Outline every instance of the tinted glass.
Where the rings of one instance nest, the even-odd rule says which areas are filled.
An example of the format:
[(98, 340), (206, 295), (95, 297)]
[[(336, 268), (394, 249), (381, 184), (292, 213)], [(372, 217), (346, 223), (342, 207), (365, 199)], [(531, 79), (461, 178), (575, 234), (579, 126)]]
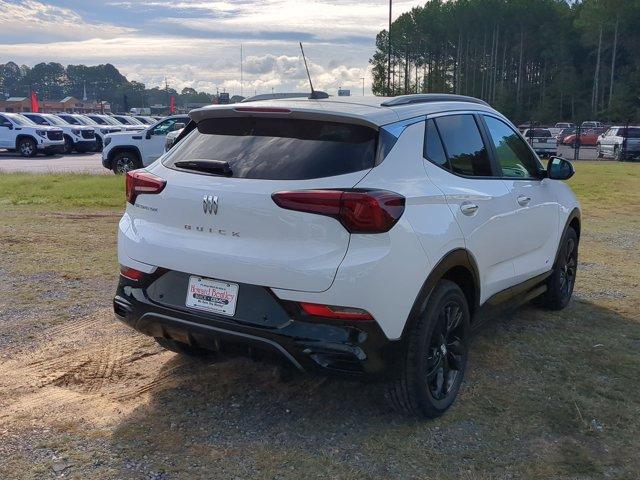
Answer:
[(427, 120), (426, 125), (424, 147), (424, 157), (435, 164), (448, 169), (449, 167), (445, 152), (444, 151), (440, 137), (435, 124), (433, 120)]
[(502, 176), (512, 178), (528, 178), (537, 176), (538, 166), (538, 162), (526, 144), (515, 131), (503, 122), (493, 117), (484, 116), (484, 118), (492, 141), (495, 147), (496, 155), (502, 170)]
[(34, 122), (40, 125), (46, 125), (48, 124), (43, 118), (38, 115), (34, 115), (26, 114), (25, 116)]
[(177, 123), (181, 123), (186, 124), (188, 119), (176, 117), (174, 117), (165, 120), (158, 124), (153, 130), (153, 135), (165, 135), (170, 132), (174, 130), (174, 125)]
[(623, 133), (623, 135), (627, 138), (640, 138), (640, 128), (636, 127), (629, 127), (625, 129), (622, 129)]
[(375, 162), (377, 131), (363, 126), (320, 121), (268, 118), (239, 117), (204, 120), (198, 124), (198, 130), (193, 132), (170, 150), (164, 165), (171, 166), (177, 161), (198, 159), (226, 161), (234, 178), (244, 178), (279, 180), (301, 180), (339, 175), (372, 168)]
[(75, 118), (69, 115), (60, 115), (60, 119), (61, 118), (69, 123), (73, 125), (79, 125), (82, 123)]
[(6, 116), (10, 118), (12, 121), (18, 125), (23, 126), (30, 126), (37, 125), (36, 123), (24, 116), (20, 114), (12, 113), (7, 113)]
[(488, 155), (473, 115), (453, 115), (437, 118), (435, 121), (438, 127), (448, 158), (451, 170), (455, 173), (472, 176), (492, 176), (492, 171)]
[(103, 125), (107, 124), (107, 123), (103, 118), (96, 116), (89, 116), (90, 119), (94, 121), (98, 124)]

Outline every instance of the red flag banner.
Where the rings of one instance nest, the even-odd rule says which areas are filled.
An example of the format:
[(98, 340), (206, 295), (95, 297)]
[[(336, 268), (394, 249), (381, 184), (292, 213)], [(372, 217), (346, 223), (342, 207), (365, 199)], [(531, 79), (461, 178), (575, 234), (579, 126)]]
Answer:
[(37, 95), (37, 93), (32, 91), (30, 101), (31, 99), (31, 111), (35, 113), (39, 113), (39, 105)]
[(175, 113), (175, 98), (176, 97), (172, 96), (170, 98), (170, 113), (173, 114)]

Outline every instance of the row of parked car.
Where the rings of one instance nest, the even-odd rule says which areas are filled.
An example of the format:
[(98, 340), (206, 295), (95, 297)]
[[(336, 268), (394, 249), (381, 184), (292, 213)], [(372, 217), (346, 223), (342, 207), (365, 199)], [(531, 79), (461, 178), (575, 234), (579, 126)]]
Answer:
[(38, 154), (51, 155), (63, 153), (96, 151), (103, 152), (103, 166), (120, 173), (149, 164), (164, 152), (166, 135), (171, 131), (183, 128), (189, 120), (188, 115), (181, 115), (157, 118), (144, 116), (60, 113), (54, 114), (26, 112), (22, 113), (0, 112), (0, 148), (16, 151), (23, 157), (32, 157)]
[(552, 128), (535, 127), (530, 129), (525, 125), (521, 125), (521, 131), (532, 147), (539, 155), (546, 156), (556, 155), (559, 146), (567, 146), (572, 148), (591, 147), (597, 148), (597, 158), (612, 158), (620, 161), (640, 159), (640, 126), (613, 126), (607, 127), (600, 122), (592, 121), (585, 121), (579, 127), (571, 123), (558, 123)]

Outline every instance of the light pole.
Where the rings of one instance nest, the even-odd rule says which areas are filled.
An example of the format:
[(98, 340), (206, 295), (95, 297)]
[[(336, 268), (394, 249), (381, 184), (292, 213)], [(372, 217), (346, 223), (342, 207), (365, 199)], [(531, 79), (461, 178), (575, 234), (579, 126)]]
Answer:
[(365, 93), (365, 77), (361, 77), (362, 83), (362, 94), (364, 97)]
[(387, 95), (391, 95), (391, 35), (392, 13), (392, 0), (389, 0), (389, 16), (388, 39), (388, 54), (387, 77)]

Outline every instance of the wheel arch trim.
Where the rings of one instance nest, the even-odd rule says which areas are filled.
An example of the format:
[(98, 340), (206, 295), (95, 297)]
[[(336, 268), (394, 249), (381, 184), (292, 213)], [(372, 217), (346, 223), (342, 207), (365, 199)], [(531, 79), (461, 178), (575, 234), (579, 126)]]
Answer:
[(469, 306), (471, 313), (478, 308), (480, 296), (480, 278), (477, 265), (473, 257), (466, 249), (459, 248), (450, 251), (444, 255), (431, 271), (422, 286), (415, 300), (406, 323), (401, 334), (401, 339), (405, 340), (412, 328), (426, 308), (427, 303), (431, 295), (437, 284), (441, 279), (446, 278), (446, 274), (457, 268), (462, 268), (468, 271), (471, 275), (473, 283), (473, 296), (472, 301)]
[(578, 207), (574, 207), (567, 218), (558, 244), (556, 250), (553, 267), (554, 268), (556, 267), (562, 244), (566, 235), (567, 231), (571, 226), (576, 221), (578, 228), (576, 232), (579, 242), (581, 230), (581, 213)]
[(129, 151), (133, 152), (137, 155), (139, 160), (142, 162), (142, 156), (140, 151), (138, 147), (134, 145), (118, 145), (112, 147), (108, 154), (109, 167), (112, 168), (113, 158), (119, 153), (123, 151)]

